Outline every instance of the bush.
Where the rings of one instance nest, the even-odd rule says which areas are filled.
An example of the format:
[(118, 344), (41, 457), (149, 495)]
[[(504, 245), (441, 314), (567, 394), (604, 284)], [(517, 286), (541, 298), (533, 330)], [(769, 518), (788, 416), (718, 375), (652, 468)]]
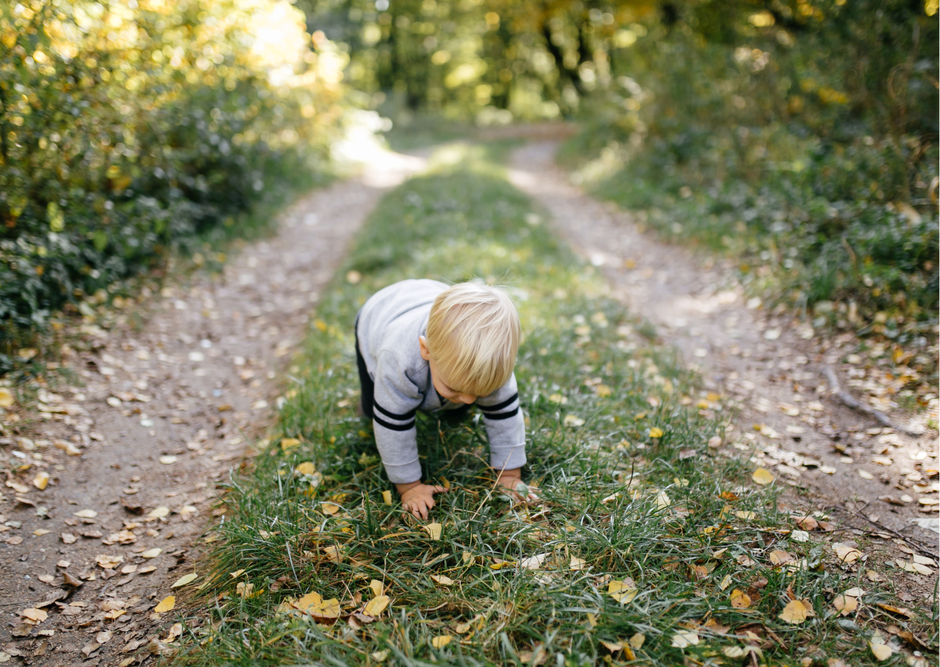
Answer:
[(327, 142), (339, 120), (343, 60), (326, 40), (316, 40), (312, 51), (301, 14), (286, 3), (261, 0), (98, 2), (79, 0), (33, 1), (0, 7), (0, 340), (0, 373), (10, 368), (12, 353), (22, 339), (42, 329), (55, 309), (158, 263), (171, 248), (226, 222), (230, 225), (259, 202), (284, 194), (285, 186), (300, 186), (325, 165)]

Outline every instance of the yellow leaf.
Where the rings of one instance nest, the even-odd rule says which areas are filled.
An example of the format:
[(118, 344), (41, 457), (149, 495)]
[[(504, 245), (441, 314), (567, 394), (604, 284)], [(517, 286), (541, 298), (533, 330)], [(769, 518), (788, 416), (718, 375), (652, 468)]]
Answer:
[(612, 653), (622, 650), (624, 648), (624, 644), (617, 642), (609, 642), (602, 640), (600, 642), (606, 649)]
[(162, 548), (152, 548), (141, 553), (140, 556), (146, 559), (152, 559), (158, 557), (162, 552)]
[(369, 587), (373, 593), (374, 597), (384, 595), (384, 587), (383, 583), (377, 580), (373, 579), (370, 582)]
[(755, 483), (759, 485), (766, 485), (772, 483), (775, 478), (771, 472), (763, 468), (758, 468), (753, 472), (752, 478)]
[(324, 514), (329, 515), (334, 515), (340, 510), (340, 506), (338, 504), (331, 502), (321, 502), (321, 510)]
[(382, 491), (382, 496), (384, 504), (388, 505), (392, 505), (392, 496), (391, 491), (387, 490)]
[(791, 600), (785, 607), (779, 617), (782, 621), (792, 624), (802, 624), (806, 619), (808, 615), (808, 609), (801, 600)]
[(632, 648), (639, 650), (643, 645), (645, 641), (645, 635), (641, 633), (636, 633), (630, 638), (629, 642)]
[(324, 547), (324, 551), (329, 559), (333, 561), (338, 563), (342, 561), (342, 553), (339, 547), (335, 546), (328, 546)]
[(603, 398), (610, 397), (612, 394), (612, 390), (609, 386), (602, 384), (598, 384), (594, 389), (597, 396)]
[(293, 602), (292, 606), (301, 611), (306, 612), (311, 608), (320, 607), (322, 603), (322, 598), (317, 592), (312, 592)]
[(569, 564), (569, 569), (574, 570), (581, 570), (585, 568), (586, 563), (583, 559), (575, 557), (571, 557), (570, 566)]
[(14, 404), (15, 400), (13, 395), (9, 389), (5, 388), (0, 388), (0, 407), (5, 408), (10, 407)]
[(236, 578), (245, 572), (245, 569), (239, 569), (229, 574), (232, 578)]
[(750, 607), (752, 602), (750, 597), (744, 592), (739, 589), (733, 589), (729, 597), (730, 601), (733, 607), (741, 609), (745, 609)]
[(41, 472), (36, 475), (33, 481), (34, 486), (40, 490), (44, 490), (47, 486), (50, 478), (49, 474), (45, 472)]
[(725, 575), (725, 576), (720, 583), (719, 587), (722, 591), (727, 589), (732, 581), (731, 575)]
[(656, 439), (660, 438), (664, 435), (664, 431), (658, 427), (654, 427), (650, 429), (649, 437)]
[(454, 580), (446, 576), (442, 575), (431, 575), (431, 579), (435, 582), (441, 585), (446, 586), (452, 586), (455, 582)]
[(875, 657), (880, 661), (886, 660), (892, 656), (893, 650), (888, 646), (882, 642), (877, 642), (873, 639), (869, 644), (871, 650)]
[(453, 639), (451, 635), (444, 634), (432, 638), (431, 642), (433, 647), (438, 649), (442, 648), (450, 643)]
[(153, 610), (158, 613), (163, 613), (174, 609), (175, 605), (175, 596), (171, 595), (163, 599)]
[(638, 590), (631, 579), (625, 580), (614, 580), (608, 583), (608, 594), (621, 604), (626, 604), (630, 602), (636, 597)]
[(168, 516), (170, 511), (168, 507), (164, 506), (160, 506), (155, 508), (148, 514), (148, 518), (153, 519), (159, 519)]
[(295, 438), (283, 438), (280, 443), (281, 448), (283, 452), (287, 452), (291, 449), (298, 447), (300, 444), (300, 440)]
[(380, 663), (386, 660), (390, 654), (390, 650), (386, 649), (385, 650), (377, 651), (372, 653), (371, 656), (375, 661)]
[(856, 597), (845, 595), (839, 595), (833, 601), (833, 605), (837, 611), (839, 611), (842, 616), (846, 616), (855, 611), (858, 607), (858, 601)]
[[(312, 616), (331, 619), (338, 618), (341, 614), (339, 599), (335, 599), (324, 600), (320, 606), (308, 609), (308, 613)], [(374, 600), (369, 603), (376, 601)]]
[(312, 475), (316, 472), (316, 468), (312, 462), (302, 462), (296, 466), (295, 470), (298, 474), (305, 475)]
[(390, 598), (385, 595), (379, 595), (367, 603), (364, 609), (364, 614), (371, 616), (379, 616), (388, 606), (390, 602)]
[(190, 573), (180, 578), (174, 583), (172, 584), (171, 588), (175, 588), (184, 586), (190, 583), (195, 580), (199, 576), (195, 573)]
[(428, 532), (431, 540), (435, 541), (440, 540), (442, 533), (442, 524), (435, 522), (430, 523), (422, 527)]

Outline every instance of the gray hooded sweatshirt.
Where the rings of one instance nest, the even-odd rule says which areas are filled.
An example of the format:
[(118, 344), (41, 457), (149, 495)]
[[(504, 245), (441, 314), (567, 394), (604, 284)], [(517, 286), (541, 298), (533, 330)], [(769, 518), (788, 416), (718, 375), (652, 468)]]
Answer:
[[(357, 332), (360, 351), (374, 385), (374, 429), (377, 447), (390, 480), (397, 485), (421, 480), (415, 424), (416, 410), (432, 412), (455, 409), (463, 406), (440, 397), (433, 386), (428, 362), (420, 354), (419, 337), (426, 335), (429, 316), (434, 299), (449, 286), (436, 281), (423, 279), (398, 282), (375, 293), (361, 309), (357, 321)], [(478, 398), (475, 404), (481, 411), (489, 439), (491, 466), (497, 470), (518, 468), (526, 463), (524, 417), (520, 407), (516, 380), (513, 373), (506, 383), (488, 396)]]

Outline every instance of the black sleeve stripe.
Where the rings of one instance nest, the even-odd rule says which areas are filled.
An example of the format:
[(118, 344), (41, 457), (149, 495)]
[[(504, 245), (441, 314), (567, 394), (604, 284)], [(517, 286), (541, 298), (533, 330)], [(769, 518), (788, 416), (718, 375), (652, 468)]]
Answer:
[(375, 415), (372, 417), (376, 423), (388, 429), (398, 431), (406, 431), (415, 427), (415, 421), (413, 420), (405, 424), (393, 424), (382, 419)]
[(376, 402), (372, 404), (382, 413), (389, 418), (402, 421), (414, 418), (416, 414), (416, 408), (404, 414), (396, 414), (384, 408)]
[(484, 413), (484, 418), (491, 420), (502, 420), (507, 419), (514, 416), (519, 413), (519, 407), (516, 408), (508, 412), (503, 413), (495, 414)]
[(490, 406), (479, 406), (480, 410), (484, 412), (496, 412), (505, 408), (512, 404), (516, 400), (517, 400), (519, 396), (518, 392), (508, 399), (496, 405)]

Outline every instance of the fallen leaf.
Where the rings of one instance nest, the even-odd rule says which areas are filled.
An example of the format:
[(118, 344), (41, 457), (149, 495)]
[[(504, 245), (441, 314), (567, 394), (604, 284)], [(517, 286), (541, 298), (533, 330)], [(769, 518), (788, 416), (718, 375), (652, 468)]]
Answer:
[(758, 468), (753, 472), (752, 478), (755, 483), (759, 485), (766, 485), (772, 483), (775, 479), (772, 473), (764, 468)]
[(342, 561), (342, 552), (338, 546), (328, 546), (324, 547), (324, 551), (329, 559), (334, 562), (338, 563)]
[(112, 569), (125, 560), (122, 555), (113, 556), (109, 555), (97, 555), (96, 560), (97, 564), (104, 569)]
[(321, 510), (324, 514), (329, 515), (334, 515), (342, 508), (338, 504), (331, 502), (321, 502)]
[(671, 643), (671, 647), (681, 648), (685, 648), (691, 645), (697, 645), (699, 642), (699, 637), (697, 633), (693, 631), (681, 630), (674, 634)]
[(569, 568), (571, 570), (581, 570), (585, 568), (586, 563), (583, 559), (575, 557), (571, 557)]
[(392, 496), (391, 491), (387, 490), (382, 491), (382, 495), (384, 504), (388, 505), (392, 505)]
[(806, 619), (808, 615), (808, 609), (801, 600), (791, 600), (785, 607), (779, 617), (782, 621), (792, 624), (802, 624)]
[(159, 463), (166, 465), (170, 465), (174, 463), (178, 460), (177, 456), (173, 455), (165, 455), (159, 457)]
[(883, 642), (879, 643), (874, 639), (868, 643), (874, 656), (880, 661), (886, 660), (892, 656), (893, 650)]
[(10, 390), (6, 388), (0, 388), (0, 407), (5, 408), (11, 407), (15, 401), (14, 397)]
[(632, 579), (628, 578), (624, 580), (613, 580), (608, 583), (608, 594), (614, 599), (621, 604), (626, 604), (632, 601), (638, 593), (638, 589)]
[(876, 603), (878, 607), (890, 612), (898, 614), (908, 618), (912, 618), (912, 613), (909, 609), (897, 607), (893, 605), (882, 603)]
[(27, 608), (20, 612), (20, 614), (29, 624), (39, 624), (45, 621), (48, 617), (48, 613), (41, 609), (31, 608)]
[(441, 585), (446, 586), (452, 586), (455, 582), (454, 580), (446, 576), (442, 575), (431, 575), (430, 578), (435, 582)]
[(171, 595), (163, 599), (153, 610), (158, 613), (162, 613), (173, 610), (175, 606), (175, 596)]
[(629, 643), (632, 648), (638, 650), (642, 647), (645, 641), (645, 635), (641, 633), (636, 633), (630, 638)]
[(570, 414), (565, 417), (563, 421), (566, 426), (577, 427), (581, 426), (585, 423), (584, 420), (577, 416), (572, 414)]
[(174, 588), (185, 586), (195, 580), (199, 576), (195, 573), (189, 573), (180, 578), (170, 586)]
[(97, 512), (93, 510), (89, 509), (85, 509), (74, 513), (72, 515), (81, 518), (92, 519), (97, 516)]
[(378, 595), (367, 603), (364, 609), (364, 613), (370, 616), (379, 616), (388, 606), (390, 602), (390, 598), (385, 595)]
[(440, 649), (449, 644), (453, 639), (451, 635), (444, 634), (432, 638), (431, 643), (434, 648)]
[(162, 552), (162, 548), (152, 548), (141, 553), (140, 556), (146, 559), (152, 559), (158, 557)]
[(785, 564), (794, 560), (794, 557), (787, 552), (782, 550), (773, 550), (769, 556), (770, 560), (773, 565), (781, 565)]
[(649, 433), (649, 437), (655, 439), (661, 438), (664, 434), (663, 430), (657, 427), (652, 427)]
[(730, 574), (726, 574), (719, 584), (720, 591), (726, 590), (732, 581), (732, 578)]
[(386, 649), (384, 650), (378, 651), (371, 653), (371, 656), (375, 661), (380, 663), (386, 660), (390, 654), (390, 650)]
[(280, 443), (281, 448), (283, 452), (287, 452), (291, 449), (298, 447), (300, 444), (300, 440), (295, 438), (283, 438)]
[(858, 609), (858, 601), (856, 597), (845, 595), (839, 595), (833, 601), (833, 607), (843, 616), (847, 616)]
[(148, 518), (153, 519), (158, 519), (163, 518), (169, 515), (170, 511), (169, 507), (163, 506), (159, 506), (154, 509), (148, 514)]
[(370, 582), (369, 587), (373, 593), (373, 596), (376, 597), (384, 595), (384, 587), (383, 583), (377, 580), (373, 579)]
[(521, 569), (536, 570), (540, 568), (544, 560), (550, 555), (546, 553), (544, 554), (540, 554), (523, 559), (519, 564)]
[(41, 490), (45, 490), (48, 484), (50, 477), (48, 473), (43, 471), (38, 473), (33, 480), (33, 484), (37, 489)]
[(431, 540), (435, 541), (440, 540), (442, 533), (442, 524), (435, 522), (431, 522), (433, 523), (428, 524), (423, 527), (428, 533)]
[(612, 653), (622, 650), (624, 648), (624, 644), (619, 642), (609, 642), (604, 640), (600, 640), (600, 642), (606, 649)]
[(834, 551), (841, 562), (852, 563), (862, 556), (861, 552), (855, 548), (845, 544), (839, 543), (834, 543), (832, 546)]
[(729, 599), (733, 607), (741, 609), (745, 609), (751, 607), (752, 601), (749, 595), (739, 589), (734, 589), (729, 596)]

